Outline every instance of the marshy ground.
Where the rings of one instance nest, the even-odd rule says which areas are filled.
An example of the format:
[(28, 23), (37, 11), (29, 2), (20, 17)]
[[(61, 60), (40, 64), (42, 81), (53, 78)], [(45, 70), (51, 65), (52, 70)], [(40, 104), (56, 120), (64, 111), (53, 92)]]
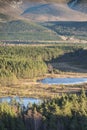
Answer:
[[(8, 96), (15, 97), (13, 96), (26, 97), (42, 98), (51, 98), (55, 97), (59, 95), (62, 95), (64, 93), (77, 93), (81, 91), (83, 87), (86, 91), (87, 89), (87, 83), (75, 85), (52, 85), (42, 84), (41, 82), (37, 82), (36, 79), (19, 79), (19, 81), (15, 84), (7, 86), (1, 86), (0, 89), (0, 95), (1, 97), (6, 96), (4, 97)], [(50, 77), (58, 77), (56, 78), (60, 77), (58, 78), (62, 77), (61, 78), (71, 77), (69, 78), (74, 77), (87, 77), (87, 74), (81, 73), (63, 73), (61, 74), (47, 74), (47, 75), (43, 77), (39, 77), (38, 79), (40, 80), (41, 78)]]

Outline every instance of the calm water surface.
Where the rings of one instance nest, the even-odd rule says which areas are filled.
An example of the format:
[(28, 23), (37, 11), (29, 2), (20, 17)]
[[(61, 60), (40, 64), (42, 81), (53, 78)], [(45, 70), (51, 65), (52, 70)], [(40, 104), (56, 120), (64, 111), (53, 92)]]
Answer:
[(63, 84), (67, 85), (72, 84), (76, 84), (87, 83), (87, 78), (46, 78), (40, 81), (44, 84), (51, 84), (49, 85), (54, 84), (59, 84), (57, 85)]
[[(72, 84), (76, 84), (87, 83), (87, 78), (46, 78), (40, 81), (41, 82), (44, 84), (51, 84), (49, 85), (54, 84), (59, 84), (57, 85), (63, 84), (67, 85)], [(12, 99), (16, 100), (18, 102), (26, 107), (28, 107), (26, 106), (30, 103), (34, 104), (32, 103), (38, 104), (42, 102), (42, 100), (41, 99), (31, 98), (23, 97), (25, 98), (14, 97), (16, 98), (6, 97), (2, 97), (4, 98), (0, 98), (0, 102), (6, 102), (10, 103)]]

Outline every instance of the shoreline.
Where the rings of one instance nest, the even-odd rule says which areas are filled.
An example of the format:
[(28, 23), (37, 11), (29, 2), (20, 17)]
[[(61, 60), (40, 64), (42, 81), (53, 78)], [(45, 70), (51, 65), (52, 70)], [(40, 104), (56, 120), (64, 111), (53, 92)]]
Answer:
[(53, 98), (62, 94), (63, 93), (77, 93), (81, 91), (83, 87), (86, 91), (87, 90), (87, 86), (86, 88), (87, 83), (78, 84), (74, 84), (73, 86), (73, 84), (67, 85), (62, 84), (58, 85), (53, 85), (43, 84), (39, 82), (36, 81), (39, 80), (40, 80), (47, 77), (53, 77), (53, 75), (55, 79), (56, 77), (59, 78), (59, 77), (62, 78), (66, 78), (79, 77), (77, 78), (86, 77), (87, 79), (87, 74), (81, 74), (83, 73), (77, 74), (75, 73), (70, 75), (69, 73), (67, 74), (46, 74), (46, 75), (42, 77), (38, 77), (35, 79), (19, 79), (18, 83), (17, 84), (13, 84), (8, 86), (1, 86), (0, 89), (0, 98), (3, 97), (13, 97), (17, 96), (20, 97), (35, 98), (44, 99)]

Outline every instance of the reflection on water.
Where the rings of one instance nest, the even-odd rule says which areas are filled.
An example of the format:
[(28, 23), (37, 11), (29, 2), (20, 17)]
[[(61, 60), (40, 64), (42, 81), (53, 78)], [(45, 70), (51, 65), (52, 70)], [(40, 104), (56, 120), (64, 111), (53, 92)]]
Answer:
[(6, 102), (10, 103), (12, 100), (20, 103), (20, 104), (25, 106), (26, 108), (29, 103), (33, 104), (36, 103), (34, 104), (38, 104), (42, 101), (40, 99), (32, 98), (25, 98), (27, 97), (21, 98), (17, 97), (13, 98), (9, 97), (2, 97), (1, 99), (0, 97), (0, 102)]
[(87, 82), (87, 78), (46, 78), (40, 81), (44, 84), (59, 84), (57, 85), (63, 84), (67, 85), (72, 84), (77, 84), (86, 83)]

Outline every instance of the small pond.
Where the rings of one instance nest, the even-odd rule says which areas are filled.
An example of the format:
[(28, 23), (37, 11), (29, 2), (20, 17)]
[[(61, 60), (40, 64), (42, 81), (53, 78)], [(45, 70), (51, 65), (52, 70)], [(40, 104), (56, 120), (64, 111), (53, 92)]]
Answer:
[(58, 83), (58, 85), (62, 84), (65, 85), (76, 84), (87, 83), (87, 78), (44, 78), (46, 79), (42, 79), (40, 82), (44, 84), (49, 84), (50, 85), (54, 84), (57, 85)]
[(8, 102), (9, 104), (12, 100), (16, 100), (15, 101), (20, 103), (20, 104), (25, 106), (26, 108), (29, 103), (33, 104), (35, 104), (33, 103), (38, 104), (42, 102), (40, 99), (33, 98), (29, 98), (23, 97), (25, 98), (21, 97), (23, 98), (15, 97), (14, 98), (8, 97), (2, 97), (1, 99), (0, 97), (0, 102)]

